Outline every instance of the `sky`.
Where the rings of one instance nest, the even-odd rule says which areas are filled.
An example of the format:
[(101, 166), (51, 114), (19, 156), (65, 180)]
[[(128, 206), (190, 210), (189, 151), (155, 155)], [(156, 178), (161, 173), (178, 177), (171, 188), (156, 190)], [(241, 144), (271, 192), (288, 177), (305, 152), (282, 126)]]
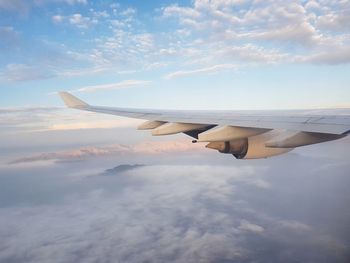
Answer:
[(350, 2), (345, 0), (293, 1), (226, 0), (206, 1), (103, 1), (81, 0), (0, 0), (0, 262), (9, 263), (132, 262), (200, 262), (209, 263), (254, 262), (258, 263), (281, 262), (350, 262), (349, 136), (340, 140), (298, 148), (286, 154), (267, 159), (253, 160), (236, 160), (231, 154), (222, 154), (191, 142), (191, 138), (183, 134), (156, 137), (135, 128), (143, 121), (65, 108), (55, 92), (62, 90), (69, 91), (92, 104), (144, 108), (188, 109), (245, 109), (350, 108), (350, 66)]
[(349, 87), (350, 77), (349, 0), (293, 1), (224, 0), (172, 1), (110, 1), (74, 0), (0, 0), (0, 107), (32, 107), (63, 106), (55, 93), (62, 90), (71, 91), (95, 104), (151, 108), (222, 109), (271, 109), (349, 107), (350, 96)]

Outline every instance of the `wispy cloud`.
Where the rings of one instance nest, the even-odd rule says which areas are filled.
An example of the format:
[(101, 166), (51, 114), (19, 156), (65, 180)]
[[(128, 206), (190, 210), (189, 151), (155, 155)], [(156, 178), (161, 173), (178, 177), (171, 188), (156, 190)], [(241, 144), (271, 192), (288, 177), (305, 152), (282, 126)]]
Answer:
[(222, 71), (235, 70), (239, 67), (237, 65), (231, 64), (218, 64), (220, 65), (216, 65), (209, 67), (201, 68), (192, 70), (182, 71), (177, 71), (170, 73), (165, 76), (166, 79), (171, 79), (176, 78), (189, 76), (199, 74), (207, 73), (211, 74), (220, 72)]
[(152, 83), (151, 81), (139, 80), (125, 80), (117, 83), (105, 84), (82, 87), (74, 91), (83, 92), (95, 92), (103, 90), (110, 90), (121, 89), (139, 86), (146, 86), (151, 84)]

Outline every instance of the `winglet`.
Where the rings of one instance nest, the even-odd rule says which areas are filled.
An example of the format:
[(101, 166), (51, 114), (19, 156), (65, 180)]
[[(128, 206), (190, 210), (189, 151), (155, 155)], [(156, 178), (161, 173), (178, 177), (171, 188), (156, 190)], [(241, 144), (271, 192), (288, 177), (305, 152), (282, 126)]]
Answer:
[(67, 107), (74, 108), (83, 108), (89, 106), (88, 104), (74, 96), (67, 92), (59, 92), (59, 94), (62, 99)]

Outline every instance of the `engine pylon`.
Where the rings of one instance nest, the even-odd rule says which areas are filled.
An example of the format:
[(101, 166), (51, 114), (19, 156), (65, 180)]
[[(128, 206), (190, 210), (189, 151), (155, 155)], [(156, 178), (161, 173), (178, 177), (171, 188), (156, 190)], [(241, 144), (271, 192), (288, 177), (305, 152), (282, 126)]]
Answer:
[(208, 126), (209, 125), (203, 124), (181, 123), (166, 123), (152, 130), (152, 135), (156, 136), (163, 135), (167, 135), (190, 131), (204, 128)]

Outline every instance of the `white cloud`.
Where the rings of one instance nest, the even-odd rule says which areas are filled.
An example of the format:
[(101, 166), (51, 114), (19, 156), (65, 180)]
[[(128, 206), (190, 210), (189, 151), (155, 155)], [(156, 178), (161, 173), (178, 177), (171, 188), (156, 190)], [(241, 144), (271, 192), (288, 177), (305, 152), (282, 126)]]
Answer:
[[(340, 46), (348, 46), (349, 41), (346, 34), (349, 28), (348, 21), (348, 1), (342, 3), (330, 1), (322, 1), (322, 7), (315, 1), (310, 1), (303, 4), (298, 1), (231, 1), (227, 0), (213, 1), (206, 1), (196, 0), (191, 7), (174, 5), (163, 8), (163, 19), (170, 17), (176, 18), (179, 23), (179, 29), (185, 28), (191, 38), (185, 39), (178, 37), (179, 42), (188, 49), (195, 47), (198, 51), (195, 59), (191, 56), (181, 55), (189, 61), (208, 62), (211, 58), (211, 63), (227, 63), (229, 59), (219, 59), (214, 55), (220, 52), (224, 53), (232, 50), (238, 54), (242, 59), (241, 63), (254, 61), (262, 63), (279, 62), (294, 62), (296, 57), (302, 57), (305, 53), (309, 56), (332, 49), (336, 49)], [(238, 50), (254, 46), (256, 50), (245, 53)], [(170, 47), (163, 49), (163, 53), (168, 50), (174, 50), (179, 53), (179, 48)], [(196, 37), (200, 38), (200, 43), (196, 43)], [(306, 56), (303, 62), (307, 62)], [(337, 61), (341, 60), (334, 60), (335, 65)]]
[(53, 22), (59, 24), (57, 23), (61, 23), (64, 19), (64, 16), (58, 15), (54, 15), (53, 17), (52, 15), (52, 20)]
[(140, 80), (126, 80), (116, 83), (106, 84), (90, 86), (83, 87), (76, 90), (76, 91), (83, 92), (94, 92), (104, 90), (108, 90), (121, 89), (133, 87), (138, 86), (144, 86), (149, 85), (153, 82), (150, 81)]
[(349, 1), (349, 5), (342, 10), (338, 12), (334, 12), (330, 13), (317, 17), (317, 21), (316, 22), (319, 27), (328, 31), (339, 32), (349, 32), (350, 30), (350, 23), (349, 19), (350, 13), (350, 3)]
[(201, 16), (201, 13), (198, 11), (192, 8), (188, 7), (180, 7), (177, 5), (170, 5), (172, 6), (165, 7), (163, 10), (163, 14), (165, 17), (174, 16), (182, 16), (194, 18), (197, 18)]
[(238, 228), (238, 229), (255, 233), (261, 233), (265, 230), (264, 229), (263, 227), (256, 224), (250, 223), (250, 222), (246, 220), (242, 220)]
[(171, 79), (180, 77), (184, 77), (193, 75), (207, 73), (211, 74), (229, 70), (235, 70), (238, 68), (237, 65), (231, 64), (218, 64), (220, 65), (216, 65), (209, 67), (196, 69), (192, 70), (182, 71), (177, 71), (170, 73), (165, 76), (166, 79)]
[(307, 22), (304, 22), (300, 24), (291, 24), (282, 28), (274, 29), (265, 32), (259, 33), (251, 33), (252, 38), (257, 39), (265, 40), (282, 42), (286, 42), (303, 45), (308, 45), (313, 43), (317, 38), (317, 34), (315, 28)]
[(92, 19), (88, 17), (84, 17), (84, 16), (78, 13), (71, 15), (68, 19), (70, 24), (74, 25), (80, 28), (88, 28), (89, 26), (89, 25), (98, 23), (99, 22), (95, 19)]
[(125, 16), (131, 17), (132, 16), (136, 14), (137, 13), (136, 9), (130, 7), (126, 9), (121, 11), (120, 14), (120, 15)]

